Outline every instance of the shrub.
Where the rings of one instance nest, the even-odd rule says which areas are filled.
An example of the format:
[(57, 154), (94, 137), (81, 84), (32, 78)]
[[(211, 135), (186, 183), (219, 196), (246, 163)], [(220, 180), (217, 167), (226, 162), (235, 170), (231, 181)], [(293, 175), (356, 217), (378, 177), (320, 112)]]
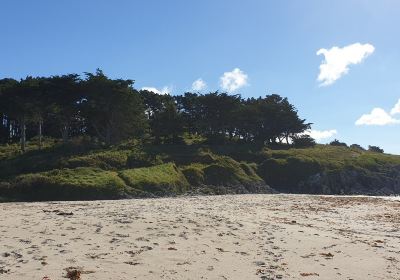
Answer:
[(365, 150), (361, 145), (357, 144), (352, 144), (351, 143), (350, 148), (362, 151), (366, 151)]
[(370, 146), (372, 145), (368, 146), (368, 151), (379, 153), (384, 153), (384, 150), (377, 146)]
[(347, 144), (343, 142), (338, 141), (340, 140), (335, 139), (329, 143), (329, 145), (334, 146), (340, 146), (347, 147)]

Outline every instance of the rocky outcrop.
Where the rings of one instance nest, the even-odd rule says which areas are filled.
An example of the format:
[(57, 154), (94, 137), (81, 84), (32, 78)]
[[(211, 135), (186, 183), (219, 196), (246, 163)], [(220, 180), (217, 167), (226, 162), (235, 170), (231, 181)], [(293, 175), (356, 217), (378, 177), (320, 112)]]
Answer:
[(342, 170), (318, 173), (308, 177), (308, 179), (300, 182), (297, 186), (297, 192), (301, 193), (324, 194), (345, 194), (380, 195), (396, 195), (400, 194), (400, 166), (385, 166), (377, 170), (373, 171), (367, 170)]

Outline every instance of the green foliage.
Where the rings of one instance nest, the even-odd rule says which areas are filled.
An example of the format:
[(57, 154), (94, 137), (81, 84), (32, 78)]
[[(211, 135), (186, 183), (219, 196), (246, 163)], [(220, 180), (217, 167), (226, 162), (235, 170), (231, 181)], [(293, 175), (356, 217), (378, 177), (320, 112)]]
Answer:
[(340, 146), (347, 147), (347, 144), (343, 142), (338, 141), (340, 140), (335, 139), (329, 143), (329, 145), (334, 146)]
[(181, 114), (179, 113), (173, 100), (169, 100), (163, 104), (163, 108), (158, 112), (154, 113), (154, 116), (151, 122), (152, 132), (156, 139), (157, 144), (161, 142), (165, 143), (178, 143), (183, 141), (181, 136), (184, 132), (183, 121)]
[(189, 164), (193, 162), (202, 163), (211, 163), (215, 161), (215, 157), (208, 149), (203, 146), (195, 145), (177, 145), (149, 145), (144, 147), (144, 152), (150, 156), (157, 157), (161, 159), (165, 162), (174, 162), (179, 165), (185, 165)]
[(124, 150), (120, 151), (110, 150), (112, 151), (104, 151), (82, 156), (74, 156), (65, 161), (64, 165), (69, 168), (84, 167), (96, 167), (109, 170), (116, 170), (124, 168), (127, 166), (128, 159), (129, 155), (129, 151)]
[(127, 159), (127, 167), (130, 168), (134, 168), (147, 167), (155, 165), (159, 165), (163, 163), (163, 161), (160, 155), (149, 154), (142, 150), (138, 150), (134, 149), (136, 150), (131, 151)]
[(365, 151), (365, 150), (361, 145), (357, 144), (352, 144), (351, 143), (350, 148), (357, 150)]
[(384, 153), (384, 150), (377, 146), (370, 146), (372, 145), (368, 146), (368, 151), (379, 153)]
[(400, 165), (400, 156), (391, 155), (341, 146), (319, 145), (309, 148), (288, 148), (277, 150), (266, 148), (260, 144), (239, 143), (220, 145), (159, 145), (141, 144), (137, 141), (125, 142), (120, 145), (106, 148), (101, 145), (95, 145), (82, 140), (70, 141), (68, 145), (59, 143), (47, 138), (42, 150), (38, 150), (36, 143), (27, 142), (26, 153), (21, 153), (17, 144), (0, 145), (0, 196), (4, 200), (60, 200), (114, 198), (149, 195), (173, 195), (187, 192), (216, 194), (246, 192), (257, 192), (249, 187), (267, 183), (280, 191), (301, 192), (319, 192), (318, 188), (308, 189), (301, 188), (302, 183), (314, 174), (329, 174), (329, 185), (336, 186), (335, 193), (341, 193), (341, 188), (336, 184), (341, 184), (343, 171), (356, 172), (358, 183), (381, 182), (376, 178), (383, 178)]
[(0, 146), (5, 149), (1, 149), (0, 156), (0, 179), (4, 179), (15, 176), (20, 174), (38, 172), (42, 172), (54, 169), (58, 169), (66, 166), (64, 163), (67, 158), (74, 157), (78, 157), (85, 153), (89, 154), (94, 150), (99, 149), (92, 144), (88, 145), (85, 142), (77, 141), (78, 143), (70, 142), (66, 144), (55, 143), (55, 141), (51, 139), (43, 142), (43, 148), (39, 150), (35, 143), (27, 142), (26, 151), (25, 153), (20, 152), (17, 145), (10, 145)]
[(315, 146), (316, 144), (315, 140), (308, 135), (297, 135), (292, 137), (292, 143), (295, 148), (306, 148)]
[(400, 166), (400, 156), (377, 153), (341, 146), (321, 145), (317, 145), (313, 148), (301, 149), (275, 150), (264, 149), (261, 153), (266, 160), (258, 167), (258, 173), (267, 183), (281, 191), (286, 191), (297, 192), (299, 184), (310, 176), (320, 173), (333, 174), (331, 177), (337, 177), (337, 185), (340, 181), (339, 175), (341, 171), (350, 170), (356, 171), (360, 174), (364, 174), (361, 178), (377, 178), (382, 172), (386, 172), (395, 166)]
[(182, 169), (182, 173), (183, 173), (190, 185), (195, 186), (203, 185), (205, 182), (204, 176), (204, 172), (202, 166), (197, 164), (191, 164), (191, 165), (183, 167)]
[(258, 167), (256, 163), (250, 163), (242, 162), (241, 161), (240, 166), (247, 175), (248, 176), (251, 178), (256, 179), (254, 180), (259, 180), (260, 178), (257, 173)]
[(289, 188), (297, 185), (301, 180), (305, 180), (310, 176), (319, 172), (323, 170), (318, 161), (306, 156), (290, 156), (286, 158), (270, 159), (265, 160), (259, 167), (259, 173), (262, 178), (269, 184), (282, 188)]
[[(286, 140), (286, 145), (289, 145), (290, 139), (310, 128), (311, 124), (300, 118), (296, 109), (287, 99), (276, 94), (268, 95), (264, 97), (244, 99), (238, 94), (233, 95), (223, 92), (212, 92), (204, 94), (194, 93), (185, 93), (179, 96), (162, 95), (146, 90), (137, 91), (133, 86), (134, 81), (129, 79), (112, 79), (107, 76), (98, 68), (95, 73), (74, 74), (46, 77), (29, 77), (20, 80), (8, 79), (0, 79), (0, 143), (21, 143), (21, 151), (26, 152), (26, 141), (31, 140), (38, 134), (36, 143), (41, 148), (43, 136), (61, 139), (65, 143), (78, 136), (89, 137), (93, 143), (109, 146), (116, 145), (129, 139), (136, 138), (144, 141), (151, 139), (153, 143), (176, 144), (184, 144), (184, 135), (194, 136), (189, 142), (217, 144), (240, 142), (249, 143), (259, 143), (273, 146)], [(77, 159), (78, 166), (92, 159)]]
[(147, 192), (153, 193), (159, 195), (165, 195), (180, 194), (185, 192), (189, 188), (189, 184), (182, 172), (177, 168), (175, 164), (169, 163), (165, 164), (155, 166), (131, 169), (120, 171), (120, 176), (130, 187)]
[(127, 188), (123, 180), (119, 178), (116, 172), (102, 170), (95, 168), (77, 168), (75, 169), (58, 169), (47, 172), (39, 173), (33, 173), (21, 175), (12, 180), (8, 188), (3, 187), (0, 191), (0, 197), (3, 192), (5, 197), (16, 197), (23, 200), (68, 200), (91, 199), (109, 199), (122, 197)]
[(107, 145), (118, 143), (129, 138), (141, 136), (146, 127), (146, 121), (142, 101), (138, 92), (132, 88), (133, 81), (120, 79), (114, 80), (108, 78), (102, 71), (98, 69), (95, 74), (86, 73), (86, 78), (83, 83), (83, 89), (86, 93), (82, 103), (82, 107), (83, 115), (90, 125), (88, 128), (95, 132), (97, 137)]
[[(205, 181), (205, 184), (212, 185), (220, 185), (224, 186), (257, 183), (262, 182), (262, 180), (254, 171), (251, 166), (244, 163), (240, 163), (228, 157), (219, 157), (216, 162), (207, 166), (203, 169)], [(244, 166), (245, 170), (242, 168)]]

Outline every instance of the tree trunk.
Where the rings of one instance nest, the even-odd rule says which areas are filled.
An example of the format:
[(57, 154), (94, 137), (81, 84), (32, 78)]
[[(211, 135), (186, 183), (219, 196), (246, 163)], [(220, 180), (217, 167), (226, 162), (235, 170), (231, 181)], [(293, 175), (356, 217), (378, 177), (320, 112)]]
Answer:
[(107, 125), (106, 131), (105, 142), (106, 145), (109, 146), (112, 144), (112, 133), (111, 129), (112, 131), (111, 125)]
[(26, 132), (25, 117), (22, 117), (21, 120), (21, 151), (24, 152), (25, 152), (26, 148)]
[(64, 145), (65, 144), (66, 144), (68, 140), (68, 126), (66, 125), (65, 124), (62, 128), (61, 132)]
[(38, 128), (39, 132), (38, 130), (39, 134), (39, 150), (43, 149), (42, 148), (42, 125), (43, 121), (41, 119), (39, 122), (39, 130)]

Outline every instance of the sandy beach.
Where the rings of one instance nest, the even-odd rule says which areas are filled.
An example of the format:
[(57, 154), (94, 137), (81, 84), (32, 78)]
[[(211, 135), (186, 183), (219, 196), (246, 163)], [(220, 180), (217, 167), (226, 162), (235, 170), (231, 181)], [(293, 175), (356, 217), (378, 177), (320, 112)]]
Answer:
[(340, 197), (293, 195), (231, 195), (225, 196), (212, 196), (110, 201), (32, 203), (0, 203), (0, 279), (42, 280), (77, 279), (259, 279), (400, 279), (400, 201), (363, 197)]

